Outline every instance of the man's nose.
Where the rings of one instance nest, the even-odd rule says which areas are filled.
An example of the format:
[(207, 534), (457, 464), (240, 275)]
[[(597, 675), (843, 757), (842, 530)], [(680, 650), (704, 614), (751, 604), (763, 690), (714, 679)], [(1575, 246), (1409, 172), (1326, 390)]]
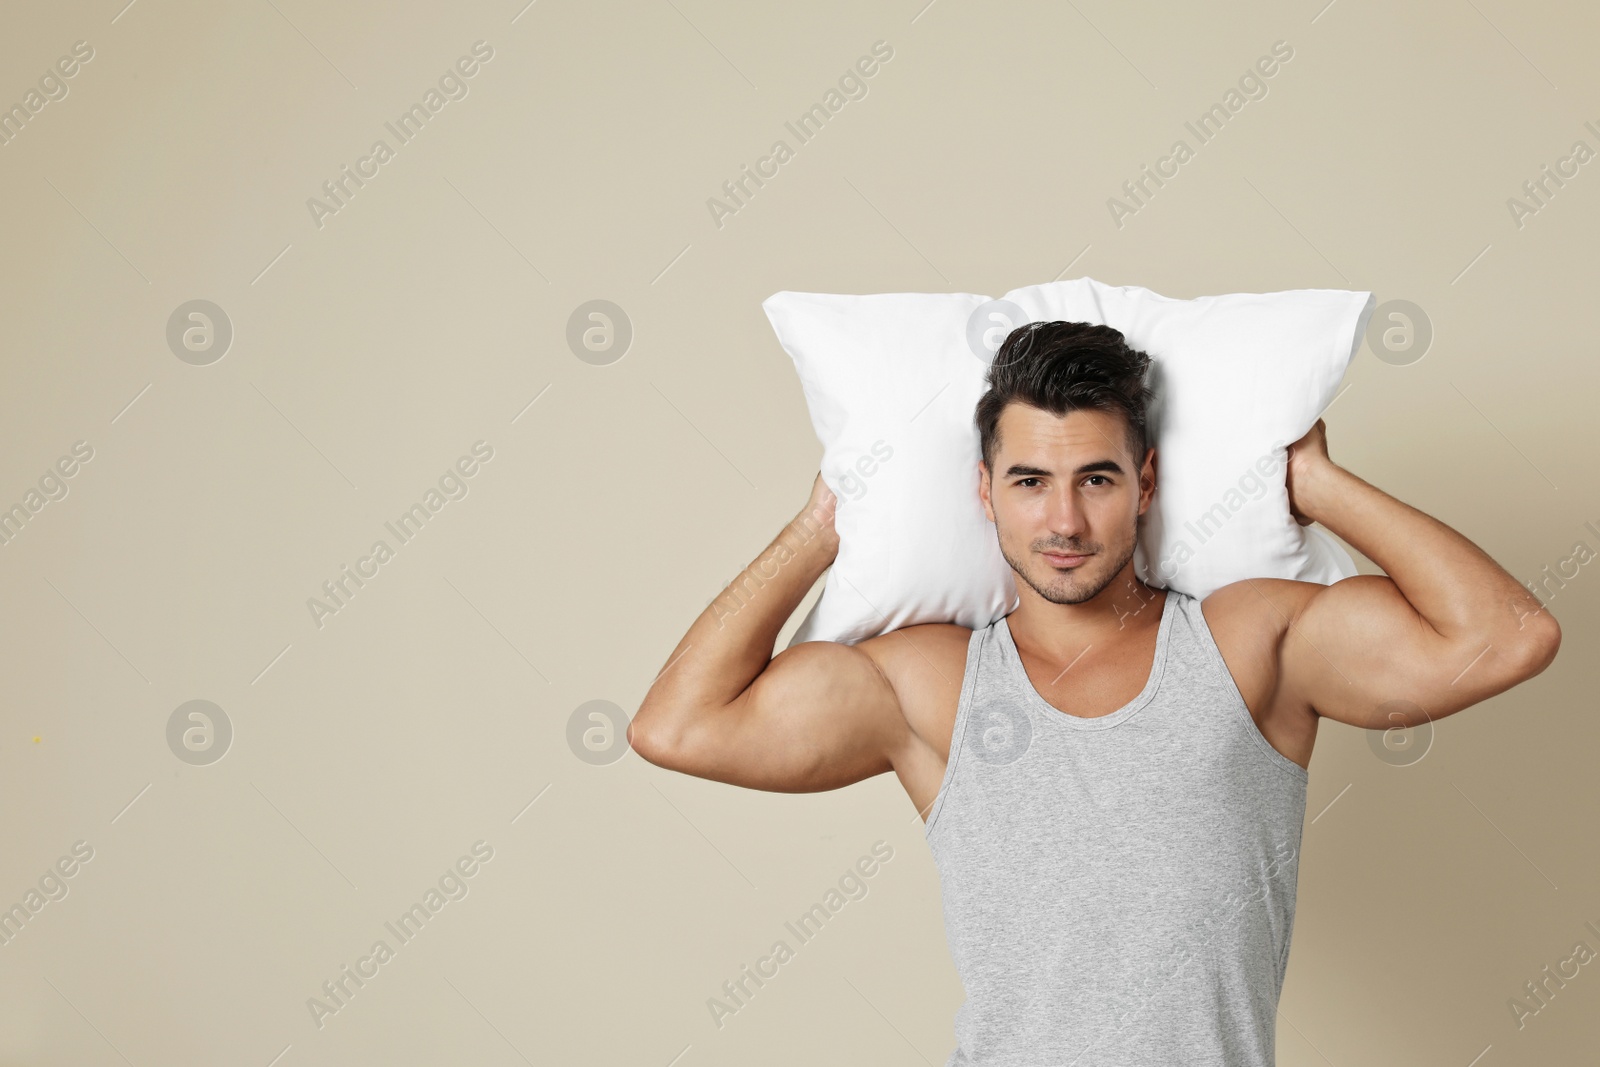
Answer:
[(1064, 537), (1075, 539), (1082, 535), (1087, 529), (1086, 518), (1080, 501), (1075, 493), (1069, 488), (1065, 488), (1052, 496), (1047, 518), (1048, 525), (1053, 532)]

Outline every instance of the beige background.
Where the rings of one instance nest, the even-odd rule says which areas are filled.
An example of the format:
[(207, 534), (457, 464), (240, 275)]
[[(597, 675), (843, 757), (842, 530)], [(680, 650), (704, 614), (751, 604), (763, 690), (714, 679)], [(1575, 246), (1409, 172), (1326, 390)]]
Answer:
[[(774, 290), (987, 292), (1082, 274), (1178, 296), (1309, 287), (1364, 289), (1421, 306), (1437, 334), (1423, 359), (1389, 364), (1363, 347), (1327, 420), (1336, 461), (1462, 531), (1523, 580), (1600, 540), (1594, 330), (1600, 162), (1590, 162), (1519, 229), (1506, 201), (1600, 126), (1595, 10), (1579, 3), (1024, 4), (608, 2), (347, 3), (112, 1), (7, 6), (0, 38), (0, 104), (16, 103), (80, 39), (95, 55), (0, 153), (5, 388), (0, 393), (0, 506), (11, 507), (80, 439), (95, 455), (0, 553), (4, 679), (0, 907), (17, 903), (78, 840), (95, 852), (0, 954), (0, 1064), (925, 1064), (942, 1065), (961, 993), (943, 938), (936, 877), (908, 799), (889, 775), (828, 795), (759, 794), (664, 772), (632, 755), (595, 767), (568, 748), (568, 718), (591, 699), (633, 711), (691, 619), (803, 504), (820, 456), (794, 372), (758, 306)], [(1600, 963), (1591, 964), (1519, 1031), (1506, 1002), (1600, 923), (1594, 647), (1600, 568), (1586, 565), (1550, 602), (1565, 631), (1563, 654), (1542, 677), (1442, 723), (1420, 763), (1390, 766), (1358, 730), (1325, 725), (1311, 770), (1299, 905), (1277, 1045), (1285, 1067), (1576, 1063), (1600, 1044)], [(879, 839), (895, 858), (720, 1030), (705, 1004)], [(480, 439), (495, 456), (336, 616), (314, 626), (306, 603)], [(494, 858), (320, 1030), (306, 1004), (479, 839)], [(480, 39), (495, 53), (430, 123), (319, 229), (305, 204)], [(1281, 39), (1295, 50), (1267, 87), (1120, 229), (1106, 204)], [(223, 359), (195, 367), (167, 347), (166, 320), (189, 299), (215, 301), (235, 329)], [(192, 698), (216, 702), (235, 729), (224, 759), (195, 767), (167, 747), (168, 717)], [(567, 346), (568, 316), (593, 298), (616, 302), (635, 332), (623, 358), (592, 366)], [(786, 128), (880, 39), (895, 51), (817, 138), (800, 146)], [(795, 157), (719, 229), (706, 202), (782, 137)]]

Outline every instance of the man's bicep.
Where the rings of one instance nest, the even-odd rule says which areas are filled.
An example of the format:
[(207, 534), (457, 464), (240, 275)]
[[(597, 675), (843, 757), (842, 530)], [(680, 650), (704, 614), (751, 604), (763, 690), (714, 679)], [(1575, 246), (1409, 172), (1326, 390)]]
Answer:
[(868, 654), (852, 646), (830, 642), (806, 642), (781, 651), (732, 703), (697, 717), (680, 740), (673, 766), (686, 773), (751, 788), (785, 792), (808, 792), (836, 789), (890, 770), (888, 755), (904, 725), (894, 691)]
[(1304, 597), (1289, 621), (1280, 650), (1281, 682), (1286, 692), (1309, 705), (1318, 715), (1369, 730), (1416, 725), (1457, 712), (1508, 687), (1490, 684), (1494, 675), (1486, 670), (1474, 680), (1467, 671), (1479, 649), (1469, 649), (1440, 635), (1414, 608), (1391, 579), (1381, 575), (1357, 575), (1318, 589)]

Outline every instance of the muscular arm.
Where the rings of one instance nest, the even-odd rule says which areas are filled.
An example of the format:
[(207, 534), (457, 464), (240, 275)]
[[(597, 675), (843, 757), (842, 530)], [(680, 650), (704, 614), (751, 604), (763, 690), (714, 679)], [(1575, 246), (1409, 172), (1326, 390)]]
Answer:
[(818, 477), (809, 504), (692, 624), (646, 695), (628, 730), (630, 745), (648, 762), (703, 778), (770, 791), (807, 792), (838, 788), (892, 769), (891, 756), (909, 744), (910, 733), (894, 691), (874, 657), (893, 634), (851, 644), (807, 641), (772, 656), (777, 633), (838, 552), (838, 538), (833, 526), (834, 497)]
[(1253, 581), (1249, 583), (1287, 622), (1278, 653), (1279, 687), (1286, 698), (1327, 718), (1369, 729), (1412, 726), (1449, 715), (1506, 690), (1539, 673), (1553, 660), (1560, 645), (1560, 627), (1532, 594), (1477, 546), (1447, 525), (1394, 498), (1333, 463), (1328, 456), (1322, 421), (1292, 449), (1288, 479), (1292, 509), (1300, 522), (1319, 521), (1381, 567), (1386, 574), (1350, 577), (1327, 587), (1299, 582)]

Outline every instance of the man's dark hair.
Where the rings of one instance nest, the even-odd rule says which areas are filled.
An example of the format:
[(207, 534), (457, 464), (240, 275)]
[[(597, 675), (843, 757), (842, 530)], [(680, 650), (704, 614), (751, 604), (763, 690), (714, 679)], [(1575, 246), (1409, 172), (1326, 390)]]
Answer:
[(1137, 470), (1148, 447), (1147, 409), (1154, 395), (1146, 380), (1152, 361), (1146, 353), (1128, 346), (1121, 332), (1108, 326), (1081, 322), (1055, 321), (1026, 324), (1012, 331), (996, 353), (987, 376), (989, 388), (977, 404), (975, 412), (983, 460), (991, 475), (998, 446), (998, 422), (1003, 409), (1012, 402), (1025, 403), (1060, 417), (1080, 408), (1122, 412), (1125, 418), (1128, 444)]

